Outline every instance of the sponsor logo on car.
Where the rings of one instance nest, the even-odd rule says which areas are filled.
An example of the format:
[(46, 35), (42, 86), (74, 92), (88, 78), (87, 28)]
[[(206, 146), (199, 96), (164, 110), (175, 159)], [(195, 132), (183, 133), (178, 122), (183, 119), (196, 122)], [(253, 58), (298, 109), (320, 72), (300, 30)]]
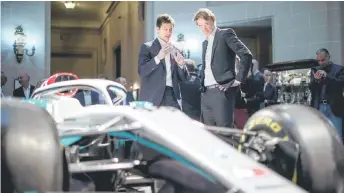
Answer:
[(236, 168), (238, 169), (233, 169), (233, 174), (240, 178), (245, 178), (260, 177), (268, 175), (269, 173), (266, 169), (258, 168)]

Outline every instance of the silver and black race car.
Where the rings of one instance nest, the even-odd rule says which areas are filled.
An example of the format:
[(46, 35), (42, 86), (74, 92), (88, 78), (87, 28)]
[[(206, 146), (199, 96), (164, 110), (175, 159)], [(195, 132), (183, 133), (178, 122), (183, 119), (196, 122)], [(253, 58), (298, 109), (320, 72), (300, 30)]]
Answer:
[[(315, 193), (343, 193), (344, 148), (340, 138), (327, 119), (313, 108), (300, 105), (287, 104), (270, 106), (255, 113), (247, 122), (243, 130), (226, 128), (210, 127), (192, 120), (179, 110), (165, 107), (157, 108), (143, 102), (137, 102), (129, 106), (116, 106), (112, 102), (82, 107), (78, 100), (70, 96), (66, 97), (58, 93), (65, 93), (69, 90), (76, 90), (82, 80), (74, 80), (69, 83), (61, 82), (35, 91), (35, 98), (30, 101), (1, 100), (2, 192), (40, 192), (83, 191), (132, 192), (142, 192), (140, 187), (151, 186), (150, 192), (167, 193), (292, 193), (310, 192)], [(97, 80), (82, 83), (82, 88), (97, 88), (101, 83), (108, 84), (108, 80)], [(83, 184), (76, 188), (75, 184)], [(52, 97), (57, 93), (58, 97)]]
[[(123, 191), (140, 192), (138, 187), (150, 185), (153, 192), (216, 192), (220, 193), (235, 192), (255, 193), (286, 192), (338, 193), (343, 191), (343, 146), (335, 130), (323, 116), (312, 108), (294, 105), (275, 105), (259, 111), (250, 118), (243, 131), (234, 129), (208, 127), (191, 119), (178, 110), (167, 108), (136, 109), (129, 106), (89, 106), (65, 119), (57, 125), (46, 111), (34, 105), (13, 100), (9, 101), (1, 100), (2, 154), (2, 192), (16, 192), (20, 193), (30, 191), (42, 192), (70, 190), (72, 180), (85, 181), (91, 179), (95, 186), (94, 190), (119, 192)], [(155, 187), (155, 180), (164, 180), (164, 184), (158, 191)]]

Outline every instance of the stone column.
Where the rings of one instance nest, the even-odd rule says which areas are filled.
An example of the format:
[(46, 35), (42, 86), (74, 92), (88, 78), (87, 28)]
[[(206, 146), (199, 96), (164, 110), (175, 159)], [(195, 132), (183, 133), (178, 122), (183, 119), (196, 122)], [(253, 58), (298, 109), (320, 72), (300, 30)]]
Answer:
[(145, 8), (145, 26), (144, 24), (145, 30), (145, 42), (150, 41), (154, 39), (155, 20), (154, 15), (154, 1), (146, 1)]
[(50, 1), (46, 1), (45, 4), (45, 76), (48, 77), (50, 76), (51, 70), (51, 32), (51, 3)]

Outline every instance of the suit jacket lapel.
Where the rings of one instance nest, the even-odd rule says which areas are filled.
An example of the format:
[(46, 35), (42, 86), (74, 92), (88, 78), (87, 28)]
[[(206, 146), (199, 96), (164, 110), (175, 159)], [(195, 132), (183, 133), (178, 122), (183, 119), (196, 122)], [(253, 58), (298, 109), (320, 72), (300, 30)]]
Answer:
[(216, 31), (214, 37), (212, 49), (211, 66), (213, 64), (213, 60), (215, 51), (218, 41), (218, 37), (219, 29), (216, 29)]
[(208, 42), (206, 39), (203, 43), (202, 48), (203, 48), (202, 53), (202, 68), (204, 71), (205, 67), (205, 56), (208, 43)]
[(85, 96), (83, 91), (81, 91), (79, 97), (80, 95), (80, 102), (82, 106), (85, 106)]
[(29, 97), (31, 97), (32, 94), (34, 90), (34, 85), (33, 87), (31, 84), (30, 89)]
[(265, 90), (268, 94), (270, 96), (272, 88), (272, 87), (269, 82), (268, 84), (267, 82)]
[(170, 62), (171, 66), (170, 64), (171, 73), (172, 77), (173, 77), (175, 66), (177, 65), (175, 60), (173, 58), (172, 54), (170, 54)]
[(25, 98), (26, 96), (25, 97), (24, 87), (22, 86), (21, 85), (20, 90), (21, 96)]
[(98, 104), (100, 102), (98, 100), (100, 99), (97, 97), (97, 93), (93, 91), (90, 91), (91, 95), (91, 99), (92, 103), (94, 103)]
[(332, 76), (336, 76), (337, 70), (333, 64), (332, 63), (329, 71), (329, 74)]

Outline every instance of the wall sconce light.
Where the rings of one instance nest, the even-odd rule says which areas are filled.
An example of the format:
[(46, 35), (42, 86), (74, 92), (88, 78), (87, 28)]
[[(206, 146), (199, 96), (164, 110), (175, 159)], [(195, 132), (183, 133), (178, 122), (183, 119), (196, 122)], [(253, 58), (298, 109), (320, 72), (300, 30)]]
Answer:
[(185, 45), (186, 47), (185, 43), (184, 34), (181, 33), (177, 35), (177, 41), (180, 45), (181, 43), (182, 49), (182, 54), (185, 58), (190, 59), (190, 49), (186, 49), (185, 51)]
[(33, 47), (31, 49), (31, 54), (29, 54), (29, 50), (25, 48), (26, 42), (26, 36), (23, 31), (23, 28), (20, 26), (19, 26), (15, 28), (15, 34), (14, 32), (15, 37), (15, 41), (13, 47), (14, 52), (16, 56), (16, 59), (18, 63), (21, 63), (22, 59), (23, 59), (24, 53), (28, 56), (33, 56), (35, 53), (35, 49), (36, 51), (34, 44)]
[(64, 4), (67, 9), (74, 9), (76, 5), (76, 2), (74, 1), (66, 1)]

